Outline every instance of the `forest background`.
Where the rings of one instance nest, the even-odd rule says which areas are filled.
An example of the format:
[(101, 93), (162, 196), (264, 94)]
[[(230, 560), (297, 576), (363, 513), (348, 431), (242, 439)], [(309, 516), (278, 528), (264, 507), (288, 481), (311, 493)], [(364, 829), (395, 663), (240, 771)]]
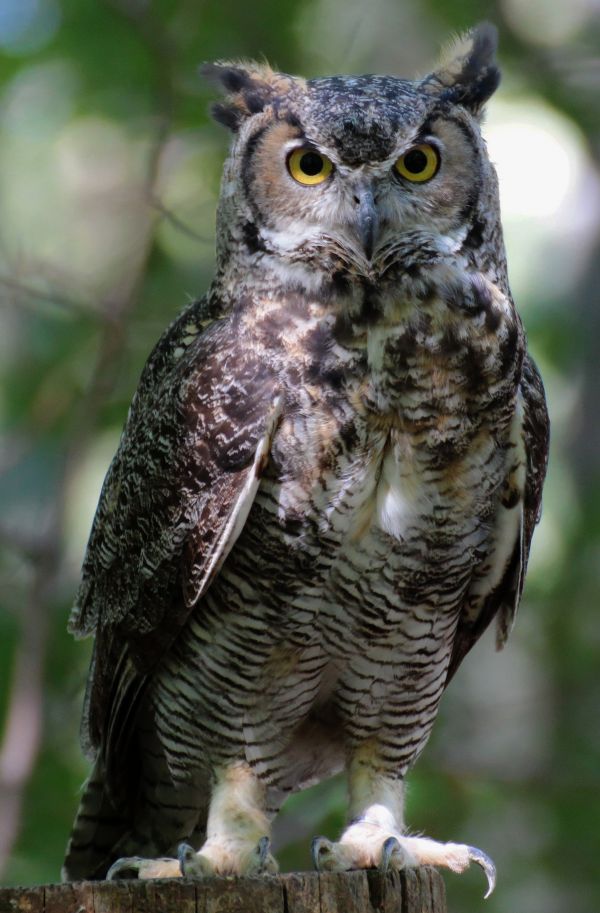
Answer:
[[(0, 879), (7, 884), (55, 881), (87, 766), (78, 746), (78, 729), (90, 644), (74, 642), (65, 629), (96, 500), (144, 360), (163, 329), (187, 301), (206, 290), (214, 264), (214, 213), (228, 136), (207, 114), (213, 90), (198, 77), (198, 64), (218, 58), (265, 57), (281, 69), (308, 76), (355, 72), (387, 72), (407, 76), (427, 73), (448, 35), (488, 18), (499, 26), (503, 83), (490, 103), (484, 130), (499, 173), (512, 289), (547, 388), (552, 424), (552, 449), (543, 518), (535, 537), (524, 598), (508, 649), (496, 655), (491, 634), (472, 652), (446, 694), (434, 734), (410, 779), (408, 817), (411, 827), (443, 840), (460, 840), (485, 848), (499, 865), (499, 888), (484, 908), (490, 913), (589, 913), (600, 908), (600, 711), (599, 648), (600, 500), (598, 395), (600, 367), (600, 10), (597, 0), (497, 0), (308, 0), (292, 3), (279, 0), (0, 0)], [(284, 868), (308, 868), (310, 837), (322, 833), (334, 838), (343, 821), (344, 782), (340, 777), (288, 802), (277, 826), (276, 849)], [(482, 910), (483, 878), (473, 872), (446, 878), (451, 910)]]

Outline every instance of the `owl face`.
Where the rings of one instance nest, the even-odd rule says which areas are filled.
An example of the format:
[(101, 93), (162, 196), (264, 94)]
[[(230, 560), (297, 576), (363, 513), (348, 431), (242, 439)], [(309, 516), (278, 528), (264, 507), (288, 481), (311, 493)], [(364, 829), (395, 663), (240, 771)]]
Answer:
[(340, 77), (306, 80), (274, 73), (263, 67), (211, 67), (231, 94), (215, 111), (216, 116), (235, 130), (235, 138), (224, 176), (222, 222), (257, 252), (287, 264), (301, 264), (315, 272), (343, 271), (352, 276), (379, 280), (402, 265), (408, 247), (422, 246), (444, 253), (460, 249), (468, 235), (484, 187), (496, 186), (479, 128), (480, 107), (499, 81), (488, 33), (480, 28), (432, 75), (418, 82), (383, 76)]
[[(297, 123), (275, 122), (259, 135), (246, 162), (244, 189), (252, 203), (255, 223), (263, 240), (284, 259), (303, 251), (305, 255), (336, 250), (359, 271), (371, 268), (384, 256), (401, 234), (420, 230), (436, 236), (460, 235), (464, 225), (464, 212), (479, 180), (479, 152), (467, 117), (455, 119), (434, 114), (402, 123), (378, 144), (370, 143), (361, 149), (362, 132), (347, 129), (343, 144), (335, 141), (335, 135), (307, 119)], [(354, 115), (352, 99), (345, 98), (340, 114), (349, 126)]]

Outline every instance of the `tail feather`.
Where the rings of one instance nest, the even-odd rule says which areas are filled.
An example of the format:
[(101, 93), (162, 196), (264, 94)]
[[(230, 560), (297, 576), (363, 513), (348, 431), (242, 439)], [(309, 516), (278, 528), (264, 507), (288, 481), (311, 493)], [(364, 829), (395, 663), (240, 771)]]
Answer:
[[(176, 854), (180, 842), (190, 842), (199, 847), (204, 841), (210, 792), (208, 771), (196, 771), (192, 781), (178, 782), (173, 780), (166, 759), (153, 729), (143, 726), (143, 717), (138, 722), (134, 752), (122, 753), (116, 766), (114, 760), (106, 762), (104, 752), (99, 753), (84, 789), (67, 848), (62, 874), (64, 881), (104, 879), (110, 866), (119, 858), (133, 856), (149, 858)], [(118, 781), (110, 771), (116, 767), (120, 775)]]
[(96, 762), (84, 789), (71, 834), (62, 871), (63, 881), (103, 879), (112, 861), (115, 847), (131, 829), (130, 817), (125, 810), (116, 808), (106, 787), (103, 761), (99, 758)]

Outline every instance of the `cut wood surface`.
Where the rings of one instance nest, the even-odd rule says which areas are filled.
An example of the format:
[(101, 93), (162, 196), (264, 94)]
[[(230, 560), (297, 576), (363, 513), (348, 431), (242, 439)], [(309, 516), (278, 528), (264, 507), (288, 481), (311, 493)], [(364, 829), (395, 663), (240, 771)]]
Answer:
[(0, 913), (447, 913), (443, 879), (435, 869), (425, 867), (382, 875), (376, 871), (337, 873), (295, 873), (259, 878), (214, 878), (203, 880), (181, 879), (137, 881), (87, 882), (45, 885), (23, 888), (0, 888)]

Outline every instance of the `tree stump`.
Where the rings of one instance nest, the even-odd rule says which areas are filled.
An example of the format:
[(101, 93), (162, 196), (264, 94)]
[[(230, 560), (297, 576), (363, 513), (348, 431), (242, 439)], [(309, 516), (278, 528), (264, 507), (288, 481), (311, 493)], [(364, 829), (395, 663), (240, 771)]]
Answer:
[(424, 867), (381, 875), (375, 871), (359, 871), (343, 873), (293, 873), (261, 878), (212, 878), (204, 880), (179, 879), (135, 881), (85, 882), (47, 885), (25, 888), (0, 888), (0, 913), (447, 913), (443, 880), (435, 869)]

